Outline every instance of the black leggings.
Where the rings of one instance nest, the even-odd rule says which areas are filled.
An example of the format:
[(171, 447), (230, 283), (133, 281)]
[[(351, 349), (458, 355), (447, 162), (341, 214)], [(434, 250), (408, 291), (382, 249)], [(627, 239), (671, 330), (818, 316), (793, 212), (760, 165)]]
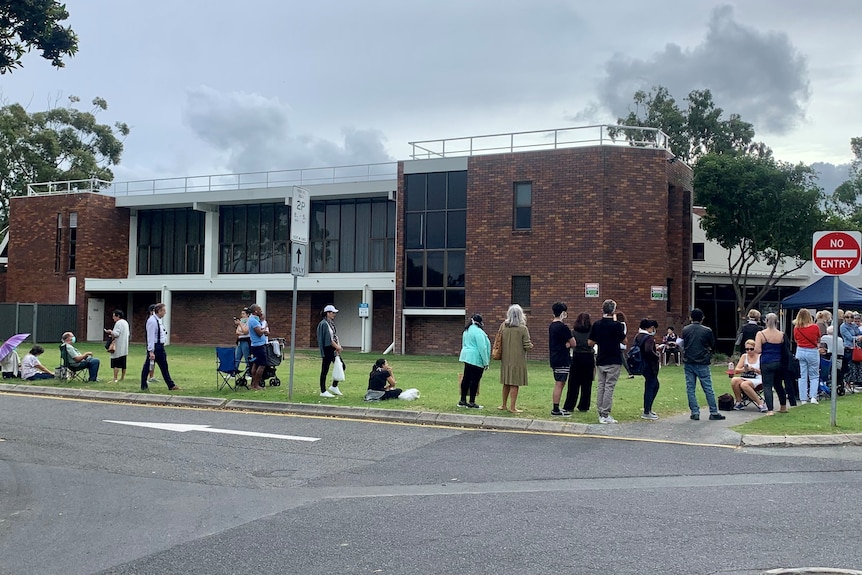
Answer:
[[(321, 394), (327, 390), (327, 377), (330, 366), (334, 363), (335, 357), (335, 349), (331, 347), (324, 348), (324, 354), (322, 358), (321, 370), (319, 383)], [(333, 381), (332, 386), (337, 388), (338, 382)]]
[(469, 394), (469, 403), (474, 403), (476, 395), (478, 394), (479, 384), (484, 373), (484, 368), (467, 363), (464, 363), (464, 371), (461, 383), (461, 400), (466, 401)]
[(783, 372), (780, 362), (769, 362), (771, 363), (761, 364), (761, 369), (763, 384), (763, 391), (764, 399), (768, 411), (773, 411), (774, 406), (773, 395), (773, 388), (778, 395), (780, 406), (786, 406), (787, 402), (787, 395), (783, 383)]

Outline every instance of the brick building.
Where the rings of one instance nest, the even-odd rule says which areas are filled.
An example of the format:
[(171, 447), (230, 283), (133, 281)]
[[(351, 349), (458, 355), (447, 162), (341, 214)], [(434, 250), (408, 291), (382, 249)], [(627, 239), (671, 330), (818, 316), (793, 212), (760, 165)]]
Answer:
[[(690, 168), (673, 157), (661, 132), (643, 128), (634, 142), (613, 137), (616, 127), (596, 127), (415, 143), (412, 159), (385, 164), (99, 185), (73, 184), (68, 193), (39, 193), (12, 199), (5, 301), (77, 304), (79, 339), (100, 339), (114, 308), (126, 310), (135, 341), (142, 340), (146, 306), (156, 301), (166, 302), (171, 343), (220, 345), (232, 341), (234, 315), (246, 304), (261, 302), (278, 335), (290, 335), (294, 279), (297, 287), (296, 347), (316, 347), (315, 329), (322, 306), (333, 302), (341, 311), (337, 320), (343, 345), (378, 354), (390, 347), (397, 353), (457, 354), (466, 316), (480, 311), (491, 334), (512, 302), (524, 305), (535, 345), (533, 357), (545, 357), (551, 303), (566, 300), (571, 317), (584, 310), (598, 317), (602, 299), (615, 298), (633, 326), (643, 316), (655, 317), (661, 323), (680, 324), (690, 306), (692, 217)], [(291, 276), (290, 224), (294, 185), (307, 189), (312, 203), (307, 276)]]

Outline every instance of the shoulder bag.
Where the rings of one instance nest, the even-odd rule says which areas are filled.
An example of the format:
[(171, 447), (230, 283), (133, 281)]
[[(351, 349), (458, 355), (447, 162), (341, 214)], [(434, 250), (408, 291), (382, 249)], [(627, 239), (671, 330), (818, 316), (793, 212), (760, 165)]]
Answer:
[(502, 360), (502, 334), (503, 324), (501, 324), (499, 329), (495, 336), (491, 351), (491, 358), (495, 360)]

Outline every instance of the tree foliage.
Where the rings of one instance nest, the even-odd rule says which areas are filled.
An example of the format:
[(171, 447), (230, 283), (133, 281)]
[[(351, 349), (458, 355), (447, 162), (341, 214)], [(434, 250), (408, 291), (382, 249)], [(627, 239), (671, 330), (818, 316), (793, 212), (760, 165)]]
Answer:
[(849, 179), (841, 184), (828, 199), (829, 214), (829, 229), (862, 230), (862, 137), (854, 137), (850, 143), (854, 158), (851, 163)]
[(7, 0), (0, 3), (0, 74), (4, 74), (21, 66), (21, 58), (27, 52), (35, 48), (42, 51), (42, 57), (48, 60), (57, 68), (64, 67), (63, 56), (73, 56), (78, 50), (78, 37), (70, 27), (64, 27), (59, 24), (70, 16), (64, 5), (54, 0), (23, 0), (11, 1)]
[[(779, 162), (770, 157), (760, 157), (747, 154), (715, 154), (702, 155), (694, 168), (695, 202), (707, 209), (700, 222), (708, 240), (715, 242), (727, 251), (727, 265), (739, 309), (745, 313), (756, 306), (781, 278), (801, 268), (810, 257), (812, 234), (822, 228), (826, 216), (821, 209), (822, 191), (816, 184), (814, 170), (802, 164), (794, 165)], [(762, 284), (753, 298), (746, 302), (745, 294), (753, 266), (760, 262), (769, 268), (765, 281), (759, 273), (756, 284)]]
[(111, 126), (97, 123), (96, 113), (107, 109), (107, 102), (101, 98), (94, 98), (90, 111), (82, 111), (74, 107), (80, 100), (72, 95), (67, 106), (53, 108), (46, 111), (30, 113), (17, 103), (0, 108), (0, 229), (6, 227), (10, 197), (26, 195), (28, 183), (89, 179), (94, 178), (111, 181), (113, 176), (110, 166), (119, 164), (123, 150), (122, 138), (129, 134), (129, 127), (120, 121)]
[(634, 107), (625, 118), (618, 118), (618, 125), (655, 127), (669, 135), (671, 151), (678, 157), (691, 164), (706, 153), (720, 154), (746, 152), (769, 156), (772, 152), (762, 144), (753, 142), (755, 132), (752, 124), (743, 121), (738, 114), (730, 114), (728, 118), (723, 118), (724, 110), (715, 105), (710, 90), (693, 90), (685, 99), (687, 106), (682, 110), (665, 87), (656, 86), (649, 92), (637, 91), (634, 96)]

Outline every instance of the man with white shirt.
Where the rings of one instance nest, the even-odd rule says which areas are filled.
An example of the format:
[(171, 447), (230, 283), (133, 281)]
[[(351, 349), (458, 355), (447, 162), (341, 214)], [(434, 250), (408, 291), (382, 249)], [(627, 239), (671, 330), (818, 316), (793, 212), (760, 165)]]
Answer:
[(161, 320), (166, 314), (166, 307), (164, 303), (157, 303), (154, 308), (153, 313), (148, 319), (146, 324), (147, 344), (147, 355), (142, 369), (141, 380), (141, 391), (148, 391), (148, 377), (150, 370), (150, 361), (154, 361), (159, 368), (169, 391), (181, 390), (174, 382), (170, 375), (165, 347), (166, 331)]

